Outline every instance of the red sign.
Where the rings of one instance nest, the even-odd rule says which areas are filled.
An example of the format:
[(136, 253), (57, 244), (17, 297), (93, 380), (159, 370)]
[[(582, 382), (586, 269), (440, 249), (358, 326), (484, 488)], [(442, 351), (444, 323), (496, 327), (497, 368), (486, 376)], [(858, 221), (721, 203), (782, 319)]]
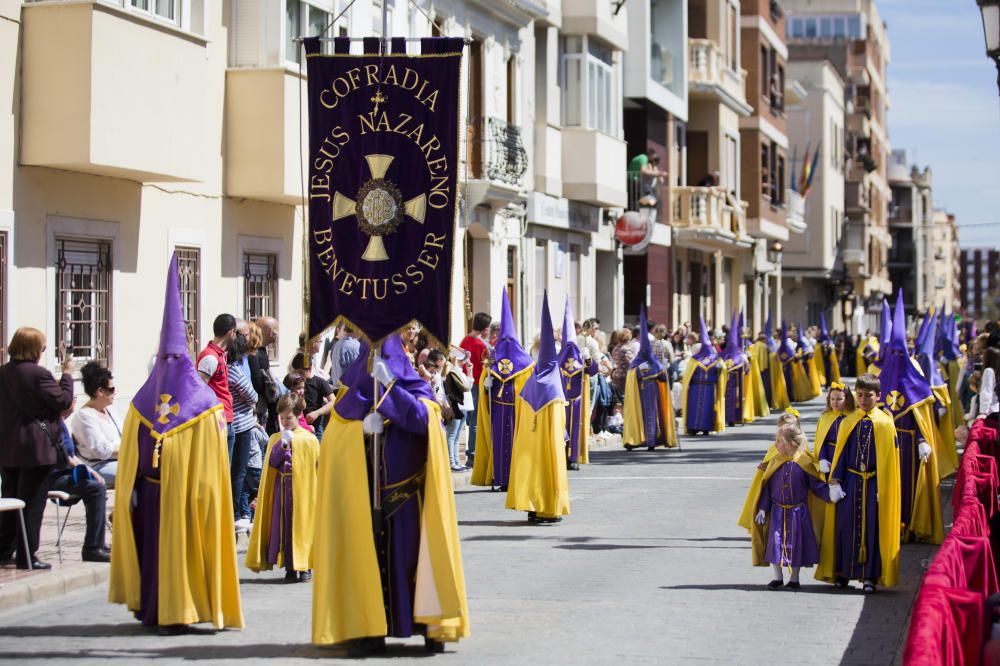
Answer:
[(648, 241), (651, 230), (651, 224), (647, 216), (635, 211), (627, 211), (616, 221), (615, 228), (615, 237), (624, 244), (628, 246), (634, 246), (644, 244), (644, 241)]

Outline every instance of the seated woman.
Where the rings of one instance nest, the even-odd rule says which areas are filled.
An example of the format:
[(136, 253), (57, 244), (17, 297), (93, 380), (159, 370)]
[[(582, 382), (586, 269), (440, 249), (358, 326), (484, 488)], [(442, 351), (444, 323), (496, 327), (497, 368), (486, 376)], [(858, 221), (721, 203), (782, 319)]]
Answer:
[(96, 362), (92, 361), (84, 365), (81, 370), (85, 392), (90, 398), (77, 413), (73, 421), (71, 431), (77, 445), (77, 456), (101, 475), (109, 487), (114, 487), (121, 439), (121, 428), (110, 409), (114, 399), (115, 390), (114, 379), (110, 371)]

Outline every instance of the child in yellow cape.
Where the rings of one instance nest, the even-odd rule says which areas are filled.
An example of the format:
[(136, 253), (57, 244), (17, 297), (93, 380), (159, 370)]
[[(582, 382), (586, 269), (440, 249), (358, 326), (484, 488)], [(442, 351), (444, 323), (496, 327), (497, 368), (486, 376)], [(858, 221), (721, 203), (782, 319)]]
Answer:
[(300, 426), (299, 419), (306, 407), (304, 399), (297, 394), (288, 393), (277, 402), (278, 421), (281, 431), (270, 438), (264, 460), (264, 474), (261, 479), (256, 514), (246, 558), (246, 566), (256, 572), (269, 570), (274, 566), (285, 566), (285, 582), (311, 581), (310, 562), (314, 531), (314, 510), (316, 497), (319, 444), (314, 435)]
[(776, 439), (777, 453), (763, 470), (757, 470), (749, 491), (738, 523), (750, 532), (752, 543), (752, 559), (754, 566), (772, 565), (773, 579), (767, 585), (768, 589), (779, 589), (783, 583), (783, 569), (788, 567), (790, 576), (787, 588), (798, 589), (800, 567), (815, 565), (819, 560), (819, 549), (810, 506), (818, 500), (829, 501), (829, 488), (822, 478), (815, 460), (806, 449), (806, 439), (799, 426), (788, 424), (778, 428)]

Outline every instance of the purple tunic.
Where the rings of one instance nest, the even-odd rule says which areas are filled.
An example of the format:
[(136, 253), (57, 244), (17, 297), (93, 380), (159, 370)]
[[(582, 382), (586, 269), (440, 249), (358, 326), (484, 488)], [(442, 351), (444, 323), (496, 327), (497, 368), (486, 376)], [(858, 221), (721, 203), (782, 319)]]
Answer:
[(665, 375), (662, 370), (657, 374), (643, 377), (640, 370), (636, 369), (645, 438), (644, 445), (651, 449), (657, 446), (667, 446), (666, 424), (662, 422), (662, 411), (660, 401), (660, 383), (665, 380)]
[(832, 465), (834, 453), (840, 425), (846, 416), (841, 413), (830, 426), (827, 432), (824, 441), (821, 443), (818, 460), (825, 460)]
[(565, 394), (567, 402), (566, 409), (566, 424), (569, 437), (567, 443), (567, 457), (569, 462), (579, 463), (580, 437), (583, 420), (589, 418), (589, 405), (584, 405), (582, 400), (583, 382), (589, 382), (591, 377), (597, 374), (598, 368), (596, 363), (592, 360), (581, 369), (576, 364), (568, 370), (565, 366), (560, 369)]
[[(836, 466), (831, 472), (831, 479), (839, 479), (846, 497), (836, 505), (835, 534), (836, 574), (854, 580), (876, 580), (881, 576), (882, 564), (879, 546), (879, 530), (877, 496), (877, 456), (871, 419), (866, 416), (860, 420), (849, 436)], [(862, 554), (861, 549), (863, 543), (866, 552)]]
[(725, 409), (726, 423), (730, 426), (743, 423), (744, 381), (743, 381), (747, 365), (745, 364), (735, 365), (729, 369), (727, 379), (725, 395)]
[(900, 464), (900, 488), (901, 522), (904, 526), (910, 527), (917, 479), (920, 467), (919, 450), (919, 444), (925, 441), (920, 432), (911, 410), (895, 420), (896, 430), (896, 443), (899, 454)]
[(757, 507), (770, 515), (768, 538), (765, 557), (769, 563), (790, 567), (814, 566), (819, 560), (819, 550), (807, 501), (810, 490), (825, 500), (829, 499), (828, 485), (809, 475), (794, 460), (788, 460), (779, 467), (763, 486)]
[(293, 528), (292, 451), (278, 443), (273, 446), (267, 464), (276, 470), (271, 509), (271, 527), (268, 546), (268, 563), (275, 565), (278, 561), (279, 553), (283, 555), (283, 562), (286, 572), (294, 572), (293, 549)]
[(492, 384), (488, 394), (490, 405), (491, 431), (493, 455), (493, 485), (502, 488), (508, 486), (512, 454), (515, 424), (515, 401), (516, 397), (515, 382), (512, 377), (503, 382), (494, 372)]
[[(687, 391), (686, 420), (685, 427), (688, 432), (697, 431), (706, 431), (710, 432), (716, 430), (716, 401), (715, 394), (720, 370), (720, 366), (717, 362), (706, 370), (699, 364), (691, 375)], [(693, 358), (690, 362), (695, 362)]]
[(138, 443), (139, 457), (135, 487), (136, 507), (132, 514), (132, 521), (137, 549), (140, 577), (140, 609), (135, 612), (135, 617), (148, 627), (158, 625), (158, 556), (160, 517), (160, 469), (152, 466), (155, 443), (146, 425), (141, 423), (138, 432)]

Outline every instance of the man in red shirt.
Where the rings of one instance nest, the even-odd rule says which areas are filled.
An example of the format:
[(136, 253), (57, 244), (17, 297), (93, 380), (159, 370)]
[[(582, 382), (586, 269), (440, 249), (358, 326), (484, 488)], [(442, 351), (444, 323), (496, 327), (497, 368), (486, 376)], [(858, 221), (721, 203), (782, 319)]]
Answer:
[(480, 312), (474, 315), (470, 333), (460, 342), (460, 347), (469, 352), (473, 366), (473, 376), (474, 384), (472, 388), (473, 405), (474, 409), (466, 414), (466, 418), (469, 430), (468, 437), (466, 466), (472, 469), (475, 453), (475, 444), (477, 428), (477, 418), (479, 395), (479, 385), (484, 366), (488, 362), (489, 348), (483, 337), (490, 327), (492, 319), (489, 314)]
[(227, 360), (225, 350), (236, 334), (236, 320), (231, 314), (221, 314), (213, 321), (213, 331), (214, 337), (201, 352), (197, 359), (197, 369), (204, 380), (216, 395), (223, 407), (227, 426), (227, 442), (230, 460), (232, 459), (233, 448), (235, 443), (235, 434), (232, 424), (233, 420), (232, 397), (229, 389)]

